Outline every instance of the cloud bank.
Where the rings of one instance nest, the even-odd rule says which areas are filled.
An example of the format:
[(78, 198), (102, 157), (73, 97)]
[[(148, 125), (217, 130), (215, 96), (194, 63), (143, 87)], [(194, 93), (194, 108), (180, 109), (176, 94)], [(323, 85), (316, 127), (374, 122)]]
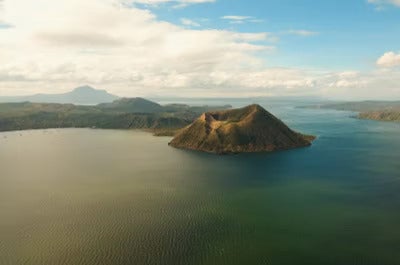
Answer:
[(89, 84), (123, 96), (265, 96), (308, 95), (348, 97), (348, 95), (363, 97), (376, 96), (371, 91), (379, 85), (382, 97), (390, 97), (399, 92), (400, 75), (394, 70), (375, 70), (367, 74), (359, 73), (333, 73), (314, 70), (274, 67), (268, 64), (268, 56), (279, 48), (276, 37), (269, 32), (247, 33), (226, 30), (200, 29), (189, 19), (181, 21), (186, 27), (158, 20), (151, 11), (140, 8), (135, 4), (159, 4), (168, 2), (175, 4), (197, 4), (214, 1), (198, 0), (183, 1), (157, 0), (137, 0), (133, 1), (117, 0), (38, 0), (34, 1), (18, 0), (4, 0), (2, 20), (13, 27), (0, 29), (0, 95), (12, 95), (38, 93), (56, 93), (69, 90), (75, 86)]
[(393, 67), (400, 66), (400, 53), (396, 53), (392, 51), (390, 52), (388, 52), (381, 56), (377, 61), (377, 65), (381, 67), (386, 67), (390, 68)]
[(380, 5), (392, 5), (400, 7), (400, 0), (368, 0), (369, 3)]

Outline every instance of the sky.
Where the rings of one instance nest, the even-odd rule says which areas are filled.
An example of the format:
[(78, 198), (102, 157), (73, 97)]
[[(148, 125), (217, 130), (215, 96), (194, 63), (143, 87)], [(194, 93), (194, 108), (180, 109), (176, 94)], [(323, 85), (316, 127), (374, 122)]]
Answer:
[(0, 96), (66, 92), (80, 85), (89, 85), (125, 97), (143, 96), (154, 97), (256, 97), (281, 96), (317, 97), (348, 100), (381, 99), (400, 99), (400, 0), (141, 0), (0, 0)]

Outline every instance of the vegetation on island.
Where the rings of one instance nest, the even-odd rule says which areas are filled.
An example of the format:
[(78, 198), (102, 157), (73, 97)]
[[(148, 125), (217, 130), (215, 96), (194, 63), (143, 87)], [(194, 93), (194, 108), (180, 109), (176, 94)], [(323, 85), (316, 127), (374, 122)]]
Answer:
[(154, 132), (158, 135), (173, 135), (176, 130), (184, 127), (191, 123), (198, 115), (205, 111), (232, 108), (228, 105), (224, 106), (206, 106), (192, 107), (187, 105), (179, 104), (169, 105), (163, 106), (159, 104), (142, 98), (123, 98), (110, 103), (104, 103), (93, 106), (85, 106), (69, 104), (21, 102), (22, 103), (0, 103), (0, 131), (24, 130), (31, 129), (64, 128), (90, 128), (113, 129), (145, 129)]
[(293, 131), (280, 120), (258, 105), (251, 105), (244, 108), (204, 113), (190, 125), (179, 131), (170, 143), (171, 146), (182, 149), (187, 149), (219, 154), (259, 152), (268, 152), (310, 146), (315, 137), (301, 134)]

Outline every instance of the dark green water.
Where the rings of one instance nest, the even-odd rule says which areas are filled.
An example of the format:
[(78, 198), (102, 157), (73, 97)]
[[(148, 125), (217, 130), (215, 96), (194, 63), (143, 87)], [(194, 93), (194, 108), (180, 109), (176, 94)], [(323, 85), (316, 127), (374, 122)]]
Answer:
[(0, 265), (48, 265), (147, 264), (204, 264), (227, 265), (235, 264), (320, 265), (353, 265), (400, 265), (400, 124), (355, 120), (344, 112), (296, 109), (277, 105), (272, 107), (275, 113), (296, 129), (319, 136), (313, 147), (271, 154), (258, 154), (221, 157), (172, 149), (166, 145), (170, 138), (157, 138), (144, 132), (77, 129), (0, 133)]

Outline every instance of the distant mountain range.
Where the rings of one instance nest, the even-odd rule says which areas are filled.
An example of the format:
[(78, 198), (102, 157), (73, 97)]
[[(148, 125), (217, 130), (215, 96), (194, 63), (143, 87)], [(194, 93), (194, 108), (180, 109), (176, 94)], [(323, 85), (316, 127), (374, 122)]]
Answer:
[(89, 86), (82, 86), (77, 88), (70, 92), (59, 94), (38, 94), (26, 96), (6, 97), (0, 97), (0, 102), (21, 102), (44, 103), (58, 103), (65, 104), (90, 105), (94, 105), (102, 103), (109, 103), (119, 98), (119, 97), (111, 94), (104, 90), (100, 90), (93, 88)]
[(324, 104), (305, 106), (305, 108), (328, 109), (333, 109), (343, 111), (349, 111), (358, 112), (357, 118), (364, 119), (383, 121), (400, 122), (400, 101), (363, 101), (361, 102), (344, 102)]

